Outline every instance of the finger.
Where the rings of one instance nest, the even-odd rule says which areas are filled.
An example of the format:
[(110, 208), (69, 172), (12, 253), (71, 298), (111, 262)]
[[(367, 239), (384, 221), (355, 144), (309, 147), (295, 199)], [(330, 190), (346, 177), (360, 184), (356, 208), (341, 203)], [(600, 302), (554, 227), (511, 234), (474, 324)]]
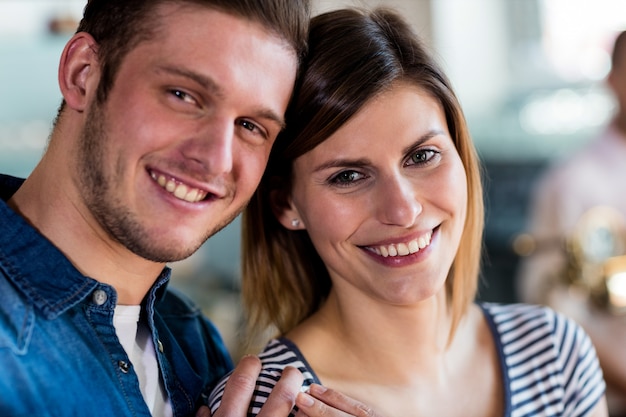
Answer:
[(209, 408), (208, 407), (203, 405), (198, 410), (195, 416), (196, 417), (211, 417), (211, 413)]
[(298, 412), (295, 417), (301, 417), (305, 416), (310, 417), (349, 417), (352, 415), (330, 406), (318, 399), (306, 393), (300, 393), (296, 399), (296, 404), (298, 407)]
[(261, 369), (261, 361), (255, 356), (244, 356), (239, 362), (228, 380), (225, 387), (220, 406), (214, 417), (227, 416), (246, 416), (255, 387), (257, 378)]
[(317, 384), (311, 384), (308, 395), (305, 392), (298, 396), (296, 404), (301, 410), (311, 417), (325, 416), (342, 417), (346, 416), (367, 417), (381, 417), (372, 408), (349, 397), (335, 390), (329, 389)]
[(294, 417), (312, 417), (308, 415), (305, 412), (300, 409), (298, 409), (298, 410)]
[(257, 417), (267, 417), (288, 416), (295, 404), (296, 398), (302, 386), (304, 379), (303, 375), (294, 367), (288, 366), (283, 371), (279, 380), (273, 388), (261, 410)]

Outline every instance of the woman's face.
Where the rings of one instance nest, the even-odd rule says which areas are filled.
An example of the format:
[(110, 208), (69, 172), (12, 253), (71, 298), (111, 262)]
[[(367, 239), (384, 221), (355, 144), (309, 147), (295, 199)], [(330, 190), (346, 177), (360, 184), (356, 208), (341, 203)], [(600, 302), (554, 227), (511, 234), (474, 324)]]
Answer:
[[(439, 102), (416, 86), (401, 84), (371, 100), (347, 123), (320, 145), (295, 160), (291, 206), (279, 216), (282, 224), (291, 229), (306, 229), (316, 249), (327, 267), (336, 293), (351, 296), (356, 292), (370, 298), (397, 305), (409, 305), (431, 297), (442, 289), (457, 250), (465, 222), (467, 203), (467, 182), (463, 164), (449, 134), (443, 110)], [(296, 227), (291, 220), (296, 218), (301, 221)]]

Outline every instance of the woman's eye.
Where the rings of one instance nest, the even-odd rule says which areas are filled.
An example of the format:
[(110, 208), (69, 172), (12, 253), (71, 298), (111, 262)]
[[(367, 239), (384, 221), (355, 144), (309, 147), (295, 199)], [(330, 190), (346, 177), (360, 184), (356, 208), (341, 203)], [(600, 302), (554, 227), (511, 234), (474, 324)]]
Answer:
[(330, 183), (336, 185), (349, 185), (365, 178), (365, 175), (353, 170), (349, 170), (347, 171), (343, 171), (334, 176), (330, 179)]
[(435, 150), (420, 150), (412, 154), (409, 161), (406, 165), (416, 165), (428, 163), (437, 153)]

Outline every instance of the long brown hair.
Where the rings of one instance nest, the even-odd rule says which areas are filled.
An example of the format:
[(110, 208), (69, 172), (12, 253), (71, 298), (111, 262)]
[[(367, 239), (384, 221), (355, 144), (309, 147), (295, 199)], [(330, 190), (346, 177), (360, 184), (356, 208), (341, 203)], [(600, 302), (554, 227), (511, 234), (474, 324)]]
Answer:
[(331, 282), (328, 272), (305, 231), (288, 231), (278, 222), (272, 211), (270, 192), (278, 187), (290, 189), (293, 161), (327, 139), (362, 108), (366, 102), (399, 82), (419, 86), (441, 102), (451, 136), (465, 168), (468, 191), (467, 217), (459, 248), (446, 282), (447, 293), (451, 304), (454, 329), (474, 297), (477, 289), (483, 228), (483, 201), (479, 162), (459, 103), (446, 76), (405, 20), (391, 9), (379, 8), (369, 12), (358, 9), (340, 9), (322, 14), (312, 19), (309, 38), (309, 54), (305, 61), (304, 72), (296, 87), (295, 96), (287, 111), (287, 128), (279, 136), (270, 156), (269, 163), (260, 185), (243, 216), (243, 244), (242, 292), (250, 330), (253, 336), (270, 328), (275, 328), (281, 333), (287, 332), (318, 309), (329, 293)]

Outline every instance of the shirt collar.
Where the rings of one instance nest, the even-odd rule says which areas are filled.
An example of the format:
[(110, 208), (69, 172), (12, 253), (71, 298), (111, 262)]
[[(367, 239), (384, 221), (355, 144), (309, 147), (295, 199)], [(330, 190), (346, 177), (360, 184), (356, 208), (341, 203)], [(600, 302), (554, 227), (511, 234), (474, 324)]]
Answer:
[[(21, 216), (8, 207), (6, 201), (14, 194), (24, 181), (23, 179), (0, 174), (0, 267), (8, 278), (47, 318), (52, 319), (66, 311), (89, 296), (99, 286), (105, 285), (80, 273), (60, 251)], [(152, 287), (146, 300), (151, 305), (163, 298), (170, 276), (171, 270), (166, 266)]]

